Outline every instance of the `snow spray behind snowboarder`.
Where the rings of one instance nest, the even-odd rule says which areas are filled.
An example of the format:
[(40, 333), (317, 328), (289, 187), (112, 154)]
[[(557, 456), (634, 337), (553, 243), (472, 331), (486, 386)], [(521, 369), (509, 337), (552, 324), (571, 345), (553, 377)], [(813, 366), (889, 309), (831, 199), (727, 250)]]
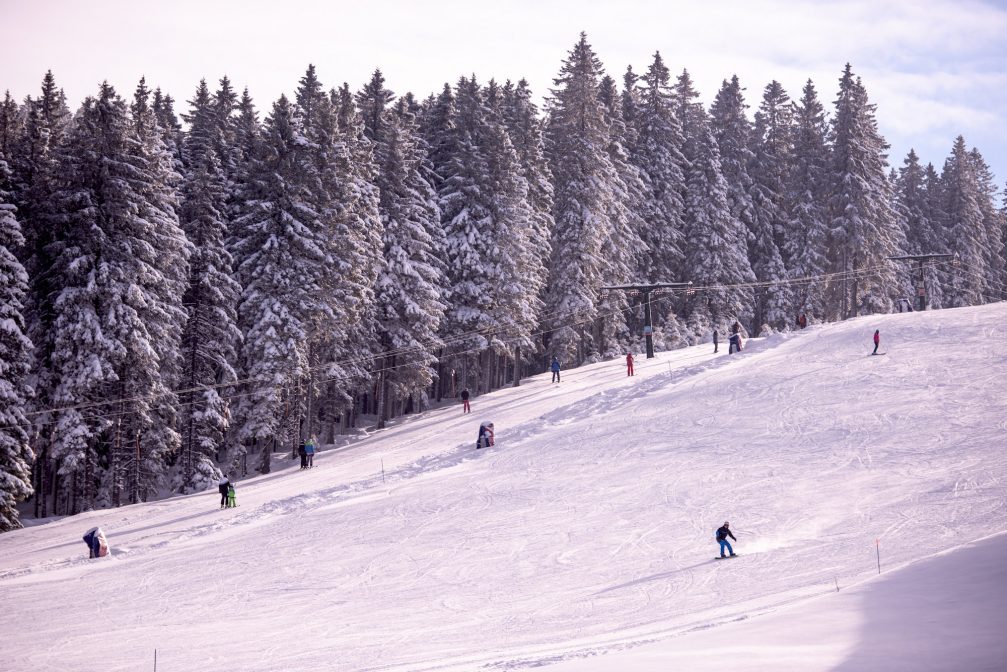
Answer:
[(494, 427), (493, 422), (483, 421), (480, 426), (477, 438), (476, 449), (487, 448), (494, 445)]
[(736, 556), (731, 545), (727, 540), (727, 536), (736, 541), (737, 541), (736, 537), (732, 533), (729, 528), (729, 522), (725, 522), (722, 527), (718, 528), (716, 532), (716, 539), (720, 546), (720, 558), (728, 557), (724, 554), (725, 546), (731, 557)]
[(93, 527), (83, 537), (83, 541), (88, 545), (89, 551), (89, 558), (94, 558), (105, 557), (109, 552), (109, 548), (106, 537), (100, 527)]

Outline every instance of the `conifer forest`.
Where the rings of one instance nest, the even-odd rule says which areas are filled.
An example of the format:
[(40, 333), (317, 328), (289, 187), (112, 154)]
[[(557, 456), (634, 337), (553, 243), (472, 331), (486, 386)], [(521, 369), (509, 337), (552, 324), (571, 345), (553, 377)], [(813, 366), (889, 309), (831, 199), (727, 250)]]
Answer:
[[(1007, 202), (980, 150), (952, 137), (943, 165), (925, 164), (915, 152), (891, 158), (866, 86), (850, 64), (836, 63), (836, 79), (788, 92), (777, 82), (741, 82), (729, 73), (717, 92), (697, 92), (687, 70), (668, 65), (660, 54), (614, 77), (581, 33), (551, 84), (459, 78), (436, 92), (404, 93), (378, 71), (357, 91), (310, 64), (289, 95), (261, 102), (226, 78), (195, 83), (182, 102), (143, 79), (127, 92), (104, 83), (73, 110), (53, 72), (23, 101), (4, 95), (0, 112), (0, 531), (19, 528), (21, 518), (69, 514), (206, 489), (220, 477), (269, 472), (272, 457), (313, 436), (323, 445), (363, 424), (376, 427), (469, 390), (474, 396), (519, 383), (557, 357), (565, 368), (642, 350), (644, 317), (641, 296), (606, 286), (640, 282), (692, 282), (690, 289), (656, 291), (651, 297), (655, 346), (667, 350), (710, 340), (738, 323), (752, 337), (797, 328), (800, 315), (815, 324), (915, 305), (923, 273), (928, 309), (975, 305), (1007, 299)], [(895, 256), (941, 254), (918, 267)]]

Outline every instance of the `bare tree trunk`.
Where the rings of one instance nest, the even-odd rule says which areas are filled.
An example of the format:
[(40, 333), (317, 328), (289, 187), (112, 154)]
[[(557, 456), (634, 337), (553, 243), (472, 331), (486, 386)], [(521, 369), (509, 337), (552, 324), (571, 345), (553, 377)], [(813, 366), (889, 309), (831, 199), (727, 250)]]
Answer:
[(513, 378), (512, 387), (519, 387), (523, 371), (523, 363), (521, 357), (521, 350), (520, 346), (516, 346), (513, 364)]

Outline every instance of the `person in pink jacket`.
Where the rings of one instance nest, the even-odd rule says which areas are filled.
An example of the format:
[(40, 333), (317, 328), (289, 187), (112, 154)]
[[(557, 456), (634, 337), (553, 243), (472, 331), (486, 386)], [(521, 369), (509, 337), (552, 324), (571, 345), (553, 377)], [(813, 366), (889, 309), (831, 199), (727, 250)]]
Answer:
[(879, 330), (875, 330), (873, 338), (874, 346), (874, 351), (870, 354), (874, 355), (878, 354), (878, 350), (880, 339)]

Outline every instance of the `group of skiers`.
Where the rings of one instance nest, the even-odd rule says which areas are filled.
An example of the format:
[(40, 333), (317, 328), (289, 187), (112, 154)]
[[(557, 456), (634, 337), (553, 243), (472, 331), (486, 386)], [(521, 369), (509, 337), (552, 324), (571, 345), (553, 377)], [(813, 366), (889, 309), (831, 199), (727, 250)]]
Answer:
[(313, 458), (316, 451), (317, 443), (316, 437), (312, 436), (310, 439), (301, 441), (298, 449), (298, 453), (300, 458), (300, 470), (313, 468)]

